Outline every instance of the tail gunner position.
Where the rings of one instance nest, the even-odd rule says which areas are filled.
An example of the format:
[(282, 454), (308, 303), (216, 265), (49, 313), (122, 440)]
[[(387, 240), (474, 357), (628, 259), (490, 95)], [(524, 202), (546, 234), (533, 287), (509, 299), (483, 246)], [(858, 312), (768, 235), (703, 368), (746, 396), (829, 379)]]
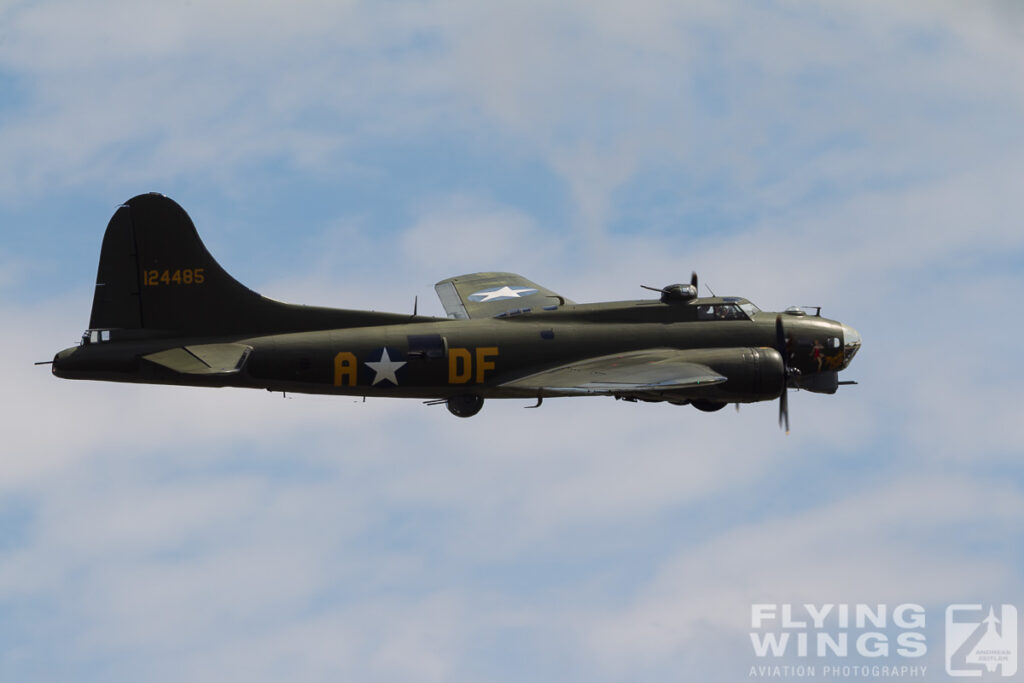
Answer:
[(104, 235), (90, 323), (79, 345), (56, 353), (51, 372), (61, 378), (198, 386), (263, 388), (271, 391), (426, 399), (428, 403), (444, 403), (453, 414), (464, 418), (477, 414), (486, 398), (542, 399), (549, 397), (600, 395), (631, 401), (665, 401), (713, 412), (726, 405), (780, 399), (780, 422), (788, 428), (787, 387), (831, 395), (842, 383), (838, 376), (857, 352), (862, 341), (854, 328), (793, 307), (781, 313), (764, 312), (740, 297), (698, 297), (696, 273), (689, 284), (673, 284), (660, 289), (660, 299), (580, 304), (511, 273), (476, 273), (442, 280), (435, 287), (449, 318), (295, 305), (268, 299), (242, 285), (221, 268), (205, 248), (185, 210), (160, 194), (143, 194), (118, 207)]

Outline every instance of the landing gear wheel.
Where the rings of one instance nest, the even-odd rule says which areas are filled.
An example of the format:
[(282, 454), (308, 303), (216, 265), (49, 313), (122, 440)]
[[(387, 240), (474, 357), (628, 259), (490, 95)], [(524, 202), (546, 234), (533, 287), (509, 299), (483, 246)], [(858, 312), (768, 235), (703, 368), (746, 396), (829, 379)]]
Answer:
[(471, 394), (462, 394), (448, 398), (446, 404), (449, 412), (458, 417), (466, 418), (471, 417), (477, 414), (483, 406), (484, 400), (482, 396)]
[(714, 412), (720, 410), (725, 407), (726, 403), (722, 402), (711, 401), (703, 399), (696, 399), (691, 402), (694, 407), (703, 412)]

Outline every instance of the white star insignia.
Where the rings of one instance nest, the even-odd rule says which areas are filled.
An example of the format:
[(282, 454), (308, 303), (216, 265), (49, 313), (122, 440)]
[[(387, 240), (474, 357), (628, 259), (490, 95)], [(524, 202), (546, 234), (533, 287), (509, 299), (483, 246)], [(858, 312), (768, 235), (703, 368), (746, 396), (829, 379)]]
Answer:
[(486, 302), (504, 299), (515, 298), (536, 293), (538, 290), (526, 287), (516, 288), (510, 287), (506, 285), (496, 289), (480, 291), (469, 296), (470, 300), (478, 302)]
[(395, 372), (407, 363), (403, 361), (395, 361), (391, 360), (386, 346), (382, 351), (380, 360), (375, 362), (365, 362), (364, 364), (372, 369), (376, 374), (371, 385), (375, 385), (382, 380), (386, 380), (397, 386), (399, 383)]

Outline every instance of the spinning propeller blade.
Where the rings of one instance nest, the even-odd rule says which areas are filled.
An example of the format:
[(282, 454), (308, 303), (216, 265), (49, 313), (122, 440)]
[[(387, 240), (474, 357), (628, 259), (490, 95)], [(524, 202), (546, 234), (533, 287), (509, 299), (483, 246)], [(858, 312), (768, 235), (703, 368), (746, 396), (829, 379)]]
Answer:
[(788, 403), (788, 385), (790, 378), (799, 372), (796, 368), (789, 367), (789, 357), (781, 315), (776, 317), (776, 349), (782, 357), (784, 375), (783, 380), (783, 384), (780, 396), (779, 415), (779, 424), (780, 428), (784, 426), (787, 435), (790, 430)]

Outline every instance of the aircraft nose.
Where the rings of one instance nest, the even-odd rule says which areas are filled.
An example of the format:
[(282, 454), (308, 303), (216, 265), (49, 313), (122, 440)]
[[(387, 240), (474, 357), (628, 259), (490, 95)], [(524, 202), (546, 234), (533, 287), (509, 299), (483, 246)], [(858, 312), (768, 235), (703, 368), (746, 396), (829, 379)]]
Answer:
[(861, 337), (857, 330), (845, 324), (842, 324), (844, 339), (844, 357), (843, 368), (846, 369), (861, 346)]

